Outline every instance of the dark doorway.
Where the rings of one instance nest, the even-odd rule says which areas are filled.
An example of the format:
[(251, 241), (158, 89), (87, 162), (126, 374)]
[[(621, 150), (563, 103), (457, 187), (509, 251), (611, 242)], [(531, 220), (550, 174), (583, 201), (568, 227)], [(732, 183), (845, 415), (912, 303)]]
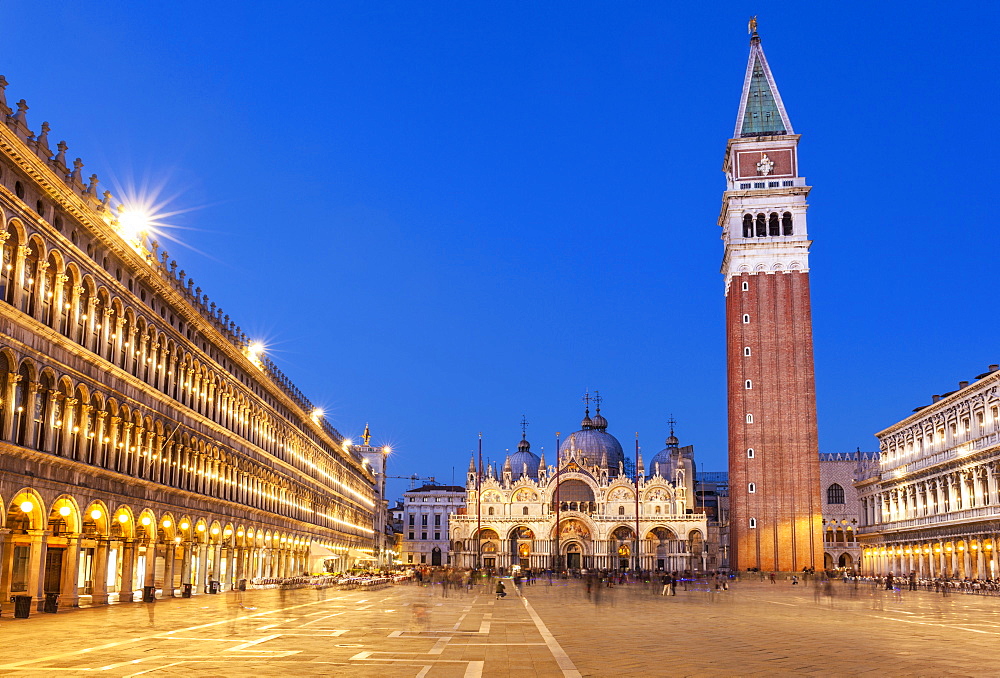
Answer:
[(435, 547), (432, 552), (432, 559), (431, 564), (434, 566), (439, 566), (442, 564), (441, 549), (437, 547)]
[(628, 569), (628, 560), (620, 557), (619, 562), (619, 569), (624, 570)]
[(495, 557), (483, 557), (483, 566), (487, 568), (491, 568), (491, 569), (495, 567)]
[(567, 569), (579, 569), (581, 566), (581, 553), (576, 553), (571, 552), (566, 554), (567, 560)]
[(44, 593), (52, 593), (56, 594), (60, 593), (61, 589), (62, 565), (63, 561), (64, 549), (58, 548), (49, 548), (46, 552), (46, 561), (44, 579)]

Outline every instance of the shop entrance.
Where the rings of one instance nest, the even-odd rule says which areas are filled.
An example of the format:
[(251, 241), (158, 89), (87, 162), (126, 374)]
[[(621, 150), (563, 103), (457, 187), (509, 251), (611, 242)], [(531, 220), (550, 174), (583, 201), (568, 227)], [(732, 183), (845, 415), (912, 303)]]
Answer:
[(58, 594), (61, 590), (61, 581), (64, 549), (58, 548), (49, 548), (46, 552), (46, 560), (44, 578), (44, 593), (51, 593)]

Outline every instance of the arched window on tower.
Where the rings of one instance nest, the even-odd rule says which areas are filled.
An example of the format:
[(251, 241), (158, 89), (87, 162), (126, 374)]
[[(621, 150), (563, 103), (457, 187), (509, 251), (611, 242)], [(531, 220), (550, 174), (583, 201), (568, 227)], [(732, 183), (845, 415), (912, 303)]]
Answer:
[(624, 506), (619, 506), (618, 509), (618, 515), (623, 516), (625, 515), (625, 510)]
[(769, 236), (780, 236), (779, 225), (779, 218), (777, 213), (771, 213), (769, 217)]
[(790, 212), (785, 212), (782, 217), (782, 234), (786, 236), (793, 234), (793, 229), (792, 216)]
[(748, 238), (753, 237), (754, 233), (753, 216), (749, 214), (745, 214), (743, 218), (743, 237)]
[(762, 213), (757, 215), (756, 222), (756, 237), (765, 237), (767, 234), (767, 228), (766, 219), (765, 215)]
[(845, 504), (845, 495), (843, 487), (835, 482), (827, 488), (827, 504)]

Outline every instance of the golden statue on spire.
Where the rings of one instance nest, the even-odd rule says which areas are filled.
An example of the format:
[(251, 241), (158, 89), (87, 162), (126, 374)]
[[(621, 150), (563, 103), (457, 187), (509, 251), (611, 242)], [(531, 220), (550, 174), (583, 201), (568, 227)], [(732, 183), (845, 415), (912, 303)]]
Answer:
[(756, 34), (757, 30), (757, 16), (755, 15), (750, 18), (748, 25), (748, 34)]
[(368, 446), (371, 438), (369, 427), (367, 422), (362, 438), (363, 438), (364, 445)]

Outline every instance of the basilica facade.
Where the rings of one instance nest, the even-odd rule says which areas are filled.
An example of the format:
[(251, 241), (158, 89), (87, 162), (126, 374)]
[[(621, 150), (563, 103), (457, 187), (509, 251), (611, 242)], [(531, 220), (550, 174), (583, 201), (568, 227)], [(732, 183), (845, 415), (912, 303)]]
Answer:
[(640, 453), (628, 460), (620, 442), (607, 431), (608, 423), (598, 409), (593, 419), (587, 410), (580, 429), (559, 443), (555, 466), (533, 453), (524, 434), (515, 453), (507, 457), (499, 471), (491, 465), (481, 469), (473, 458), (468, 469), (465, 514), (450, 517), (451, 563), (463, 567), (554, 569), (633, 569), (675, 571), (710, 569), (715, 565), (707, 547), (708, 527), (706, 515), (694, 506), (695, 465), (692, 446), (681, 447), (672, 430), (665, 447), (646, 466)]

